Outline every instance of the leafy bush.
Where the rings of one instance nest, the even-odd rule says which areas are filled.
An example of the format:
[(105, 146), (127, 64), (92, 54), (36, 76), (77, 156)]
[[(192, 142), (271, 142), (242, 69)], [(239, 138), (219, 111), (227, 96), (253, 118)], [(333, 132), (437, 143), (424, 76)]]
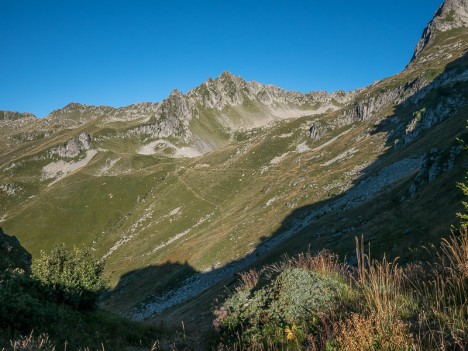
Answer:
[[(55, 344), (57, 350), (61, 350), (65, 344), (68, 350), (83, 350), (87, 347), (93, 350), (102, 348), (102, 343), (108, 350), (126, 350), (129, 345), (149, 345), (162, 332), (153, 327), (133, 322), (121, 317), (100, 310), (90, 311), (79, 311), (66, 304), (59, 304), (50, 300), (49, 295), (45, 299), (42, 285), (36, 281), (24, 275), (13, 273), (1, 280), (0, 285), (0, 350), (28, 350), (53, 350)], [(49, 337), (37, 336), (43, 334)], [(31, 331), (35, 331), (32, 337)]]
[(76, 248), (70, 252), (63, 244), (55, 246), (49, 255), (42, 252), (40, 257), (33, 263), (33, 278), (37, 279), (42, 285), (49, 299), (70, 305), (76, 309), (90, 309), (95, 308), (98, 295), (105, 287), (105, 283), (103, 279), (104, 262), (96, 259), (92, 255), (89, 250), (80, 250)]
[[(230, 297), (226, 300), (222, 307), (216, 311), (217, 316), (216, 325), (219, 331), (223, 343), (239, 342), (243, 345), (268, 345), (273, 348), (286, 346), (298, 349), (305, 339), (306, 333), (317, 326), (323, 316), (331, 315), (334, 309), (348, 294), (349, 286), (342, 281), (337, 274), (324, 274), (284, 264), (274, 279), (260, 287), (256, 284), (245, 284), (245, 276), (242, 276), (243, 285)], [(261, 273), (266, 276), (271, 276), (279, 267), (271, 266)], [(293, 258), (289, 263), (295, 262)], [(249, 272), (250, 277), (253, 272)]]
[(326, 314), (332, 310), (333, 306), (345, 293), (348, 287), (336, 278), (330, 275), (324, 275), (314, 272), (307, 271), (297, 268), (289, 268), (282, 272), (276, 279), (270, 294), (273, 298), (269, 309), (278, 322), (283, 324), (288, 323), (302, 323), (308, 321), (317, 321), (321, 314)]

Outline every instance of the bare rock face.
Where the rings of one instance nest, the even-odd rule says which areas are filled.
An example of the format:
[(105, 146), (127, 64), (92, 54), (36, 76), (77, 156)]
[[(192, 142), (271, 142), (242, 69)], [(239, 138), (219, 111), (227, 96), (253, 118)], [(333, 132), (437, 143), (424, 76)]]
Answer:
[(89, 150), (91, 147), (91, 137), (88, 133), (84, 132), (74, 138), (68, 141), (63, 145), (57, 148), (51, 150), (51, 154), (58, 154), (60, 157), (73, 158), (79, 155), (83, 151)]
[(420, 55), (424, 48), (431, 44), (437, 31), (444, 32), (454, 29), (468, 26), (468, 0), (446, 0), (436, 12), (433, 18), (424, 31), (421, 39), (416, 46), (412, 61), (416, 60)]
[(317, 122), (313, 122), (310, 128), (309, 129), (309, 137), (316, 141), (321, 139), (325, 132), (325, 128), (321, 123)]
[(380, 94), (363, 93), (360, 98), (351, 103), (348, 108), (344, 109), (340, 116), (338, 117), (337, 122), (338, 125), (348, 125), (358, 121), (366, 121), (371, 119), (384, 108), (401, 100), (408, 92), (406, 87), (400, 87), (388, 90)]
[(281, 104), (292, 104), (300, 107), (306, 105), (325, 104), (342, 103), (348, 101), (351, 94), (341, 91), (331, 94), (321, 91), (305, 94), (293, 91), (286, 91), (273, 85), (263, 84), (253, 81), (248, 82), (239, 76), (232, 75), (230, 72), (225, 71), (217, 79), (210, 79), (202, 84), (198, 87), (188, 92), (187, 96), (196, 103), (199, 103), (207, 107), (221, 110), (227, 106), (235, 107), (240, 106), (247, 101), (256, 101), (267, 106), (273, 106)]
[(168, 97), (156, 106), (152, 114), (152, 116), (147, 123), (135, 128), (132, 133), (150, 135), (156, 138), (163, 138), (171, 136), (175, 136), (180, 137), (183, 141), (188, 141), (191, 135), (189, 128), (190, 121), (197, 112), (193, 103), (187, 96), (175, 88)]
[(455, 160), (463, 151), (463, 146), (459, 144), (455, 144), (446, 150), (440, 150), (436, 148), (431, 149), (425, 156), (421, 163), (420, 169), (413, 181), (408, 190), (409, 196), (411, 199), (415, 196), (419, 188), (424, 185), (432, 182), (442, 174), (451, 170), (454, 166)]
[(436, 29), (443, 32), (459, 27), (468, 26), (468, 1), (464, 0), (446, 0), (439, 9), (436, 14), (431, 24)]

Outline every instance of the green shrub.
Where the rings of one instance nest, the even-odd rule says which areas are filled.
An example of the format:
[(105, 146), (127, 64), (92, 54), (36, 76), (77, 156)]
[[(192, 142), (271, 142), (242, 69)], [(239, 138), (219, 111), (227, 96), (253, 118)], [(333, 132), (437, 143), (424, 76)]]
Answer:
[(34, 329), (46, 332), (53, 328), (57, 328), (57, 335), (67, 330), (59, 330), (63, 323), (57, 323), (57, 321), (63, 321), (68, 319), (71, 315), (71, 310), (62, 305), (58, 305), (49, 301), (45, 301), (41, 298), (42, 294), (39, 289), (39, 285), (31, 279), (20, 274), (12, 274), (4, 278), (0, 285), (0, 329), (15, 333), (17, 332), (21, 334), (29, 333)]
[(247, 289), (248, 288), (239, 289), (225, 301), (223, 305), (216, 313), (218, 317), (216, 323), (223, 343), (239, 342), (244, 345), (286, 345), (298, 347), (305, 339), (306, 332), (315, 328), (321, 317), (329, 315), (333, 312), (334, 306), (339, 304), (347, 295), (348, 285), (342, 282), (336, 274), (323, 274), (296, 267), (286, 267), (272, 281), (261, 288)]
[(329, 275), (325, 275), (297, 268), (289, 268), (282, 272), (276, 279), (273, 285), (273, 289), (275, 298), (270, 305), (271, 314), (281, 323), (299, 323), (316, 321), (321, 314), (325, 314), (331, 310), (333, 306), (344, 294), (348, 287), (333, 276)]
[(95, 308), (98, 295), (105, 287), (103, 278), (104, 262), (93, 257), (89, 250), (80, 250), (76, 248), (72, 251), (68, 250), (63, 244), (55, 246), (49, 255), (42, 252), (40, 256), (33, 264), (33, 278), (40, 282), (48, 298), (54, 301), (67, 304), (77, 309), (90, 309)]

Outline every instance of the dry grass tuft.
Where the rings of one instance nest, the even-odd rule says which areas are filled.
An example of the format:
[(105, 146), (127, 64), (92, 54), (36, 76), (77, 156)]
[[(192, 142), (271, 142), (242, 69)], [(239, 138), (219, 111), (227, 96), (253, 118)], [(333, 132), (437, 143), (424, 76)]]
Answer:
[(17, 340), (13, 340), (10, 342), (12, 350), (17, 351), (55, 351), (56, 348), (50, 340), (48, 336), (44, 334), (37, 337), (33, 336), (33, 331), (27, 336), (23, 337)]
[(349, 269), (348, 265), (341, 262), (338, 255), (334, 254), (327, 250), (323, 250), (314, 255), (310, 252), (302, 253), (286, 261), (286, 266), (289, 268), (300, 268), (305, 270), (312, 271), (324, 274), (331, 273), (338, 273), (344, 276), (348, 274)]
[(260, 273), (253, 269), (248, 271), (239, 274), (241, 283), (236, 289), (237, 291), (247, 289), (245, 290), (250, 290), (256, 287), (260, 279)]
[(363, 295), (365, 308), (370, 313), (385, 319), (390, 323), (397, 321), (407, 308), (409, 297), (403, 288), (403, 284), (405, 277), (404, 270), (398, 266), (396, 258), (393, 262), (388, 262), (385, 256), (380, 260), (371, 260), (370, 249), (366, 255), (364, 248), (364, 240), (362, 237), (360, 243), (358, 238), (356, 238), (356, 251), (358, 259), (358, 272), (356, 282)]
[(405, 323), (398, 319), (389, 324), (386, 318), (382, 319), (382, 316), (375, 313), (370, 314), (372, 315), (366, 316), (359, 314), (354, 314), (348, 319), (344, 321), (340, 321), (338, 325), (335, 325), (336, 331), (336, 343), (339, 350), (355, 351), (356, 350), (367, 351), (380, 350), (385, 351), (402, 350), (409, 350), (413, 349), (413, 345), (412, 336), (409, 332), (409, 328)]
[(447, 239), (443, 239), (439, 248), (434, 255), (434, 263), (430, 264), (432, 277), (428, 280), (415, 285), (422, 301), (422, 311), (419, 316), (420, 332), (427, 345), (440, 350), (450, 350), (454, 349), (465, 350), (468, 344), (468, 228), (464, 225), (458, 233), (454, 233)]

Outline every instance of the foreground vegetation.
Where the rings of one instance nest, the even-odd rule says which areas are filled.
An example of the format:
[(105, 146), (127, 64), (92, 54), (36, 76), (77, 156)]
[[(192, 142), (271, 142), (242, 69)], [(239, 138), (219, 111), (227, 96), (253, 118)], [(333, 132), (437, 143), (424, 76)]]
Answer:
[(315, 255), (307, 252), (281, 262), (241, 274), (241, 281), (236, 290), (215, 313), (217, 317), (214, 324), (218, 331), (217, 349), (222, 350), (435, 350), (464, 350), (468, 342), (468, 228), (463, 224), (460, 230), (454, 231), (448, 239), (443, 239), (439, 248), (431, 247), (427, 250), (428, 262), (416, 262), (403, 267), (399, 266), (397, 260), (389, 262), (386, 258), (375, 260), (371, 258), (370, 249), (364, 250), (364, 239), (357, 240), (357, 267), (353, 268), (344, 263), (340, 263), (337, 256), (325, 250)]
[(33, 265), (31, 273), (18, 267), (6, 256), (1, 256), (0, 287), (0, 350), (156, 350), (165, 349), (178, 350), (199, 349), (230, 350), (465, 350), (468, 342), (468, 236), (467, 215), (460, 215), (462, 225), (449, 238), (443, 239), (438, 247), (432, 246), (426, 248), (427, 260), (400, 266), (398, 260), (372, 259), (370, 245), (365, 247), (364, 238), (356, 239), (356, 256), (347, 262), (356, 261), (354, 266), (341, 262), (337, 255), (325, 250), (315, 254), (307, 252), (258, 269), (242, 273), (237, 288), (215, 311), (214, 330), (208, 335), (185, 335), (178, 340), (176, 335), (151, 326), (132, 322), (124, 318), (96, 309), (98, 295), (106, 285), (102, 277), (103, 263), (93, 258), (89, 251), (69, 250), (63, 246), (56, 246), (49, 255), (42, 254)]
[(19, 268), (17, 261), (2, 253), (0, 264), (0, 350), (89, 350), (93, 349), (123, 350), (132, 345), (147, 346), (163, 333), (156, 328), (132, 322), (124, 318), (96, 309), (98, 295), (104, 289), (105, 283), (102, 277), (103, 263), (93, 258), (89, 251), (76, 249), (72, 251), (63, 246), (56, 246), (49, 255), (43, 254), (35, 262), (30, 273), (28, 268)]
[[(55, 246), (50, 254), (42, 253), (30, 268), (30, 256), (14, 238), (5, 235), (0, 254), (0, 350), (160, 350), (164, 349), (177, 350), (333, 350), (466, 350), (468, 343), (468, 203), (464, 202), (465, 212), (458, 215), (462, 224), (437, 246), (426, 246), (426, 259), (400, 266), (398, 260), (376, 259), (371, 258), (370, 244), (366, 247), (364, 238), (356, 239), (356, 256), (343, 263), (337, 255), (325, 250), (314, 254), (307, 252), (261, 268), (241, 273), (239, 283), (235, 290), (214, 312), (213, 331), (203, 335), (179, 335), (145, 324), (132, 322), (124, 318), (97, 309), (98, 295), (105, 290), (106, 283), (103, 277), (104, 263), (94, 258), (89, 250), (69, 250), (63, 245)], [(466, 197), (468, 193), (467, 183), (459, 185)]]

